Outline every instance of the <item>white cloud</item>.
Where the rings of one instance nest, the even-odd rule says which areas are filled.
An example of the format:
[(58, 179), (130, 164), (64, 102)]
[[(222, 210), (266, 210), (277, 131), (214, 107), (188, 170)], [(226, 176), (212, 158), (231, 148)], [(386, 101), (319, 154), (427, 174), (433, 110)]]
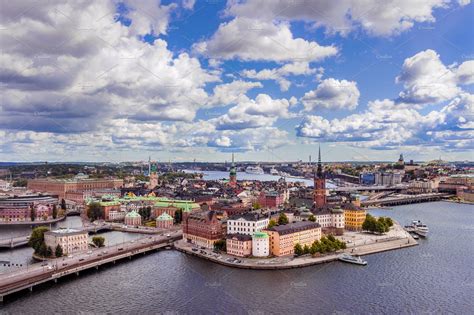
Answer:
[(306, 111), (311, 111), (318, 108), (354, 110), (357, 106), (360, 95), (356, 82), (344, 80), (337, 80), (333, 78), (329, 78), (322, 81), (315, 90), (307, 92), (301, 99)]
[(208, 106), (223, 106), (227, 105), (234, 104), (248, 100), (246, 93), (251, 89), (264, 87), (260, 82), (249, 82), (238, 80), (236, 80), (229, 83), (222, 84), (214, 86), (212, 97), (211, 95), (208, 102)]
[(459, 66), (456, 71), (456, 76), (459, 83), (464, 84), (474, 84), (474, 60), (469, 60), (459, 65)]
[(229, 109), (228, 113), (209, 122), (215, 123), (218, 130), (234, 130), (252, 128), (271, 126), (278, 118), (287, 118), (291, 116), (288, 110), (290, 106), (290, 102), (285, 99), (273, 99), (269, 96), (265, 94), (260, 94), (253, 100), (249, 99), (240, 103)]
[[(364, 29), (367, 33), (379, 36), (386, 36), (396, 34), (412, 28), (415, 23), (425, 23), (434, 22), (433, 9), (455, 7), (454, 1), (444, 0), (414, 0), (410, 1), (400, 0), (379, 1), (375, 0), (323, 1), (289, 1), (277, 0), (273, 1), (261, 0), (249, 0), (244, 2), (233, 1), (229, 3), (226, 11), (228, 15), (266, 21), (279, 20), (304, 21), (310, 23), (315, 27), (324, 26), (328, 33), (339, 33), (345, 35), (358, 28)], [(460, 1), (458, 5), (467, 5), (470, 1)]]
[(213, 58), (228, 59), (255, 60), (286, 61), (314, 61), (323, 59), (337, 54), (337, 48), (333, 46), (321, 46), (317, 42), (305, 40), (301, 38), (294, 38), (289, 26), (287, 23), (262, 22), (257, 20), (245, 18), (236, 18), (228, 22), (222, 23), (214, 35), (207, 41), (203, 41), (198, 43), (193, 46), (194, 50), (199, 53)]
[(261, 70), (257, 71), (253, 69), (248, 69), (241, 71), (241, 75), (246, 78), (262, 80), (275, 80), (280, 86), (280, 91), (287, 91), (291, 85), (291, 82), (285, 77), (291, 76), (306, 75), (304, 76), (313, 74), (317, 72), (322, 73), (324, 68), (315, 69), (317, 68), (311, 68), (308, 62), (300, 62), (296, 62), (288, 63), (278, 68), (266, 69)]
[(161, 5), (160, 1), (152, 0), (124, 0), (124, 2), (128, 8), (128, 11), (126, 17), (132, 20), (130, 27), (130, 32), (135, 35), (144, 35), (150, 33), (155, 35), (166, 34), (170, 18), (169, 15), (173, 9), (177, 8), (177, 4)]
[(424, 51), (420, 52), (404, 61), (401, 73), (396, 79), (396, 83), (403, 83), (404, 91), (398, 95), (403, 102), (420, 104), (435, 103), (451, 99), (461, 91), (457, 86), (456, 74), (442, 63), (438, 54), (433, 50), (429, 49)]

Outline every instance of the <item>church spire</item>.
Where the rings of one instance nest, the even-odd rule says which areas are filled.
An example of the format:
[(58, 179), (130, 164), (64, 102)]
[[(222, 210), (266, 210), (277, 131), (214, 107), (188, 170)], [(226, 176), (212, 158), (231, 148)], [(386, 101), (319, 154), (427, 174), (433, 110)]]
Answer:
[(317, 172), (317, 176), (318, 178), (322, 178), (323, 174), (322, 170), (321, 155), (321, 149), (319, 144), (318, 159)]

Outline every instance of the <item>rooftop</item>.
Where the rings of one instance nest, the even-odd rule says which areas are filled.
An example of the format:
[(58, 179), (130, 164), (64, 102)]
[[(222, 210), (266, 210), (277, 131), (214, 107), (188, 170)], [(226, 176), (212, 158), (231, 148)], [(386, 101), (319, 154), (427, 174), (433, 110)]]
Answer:
[(268, 229), (268, 231), (274, 231), (282, 235), (295, 233), (301, 231), (309, 230), (310, 229), (318, 228), (321, 226), (317, 223), (308, 221), (303, 221), (299, 222), (291, 223), (284, 225), (279, 225)]

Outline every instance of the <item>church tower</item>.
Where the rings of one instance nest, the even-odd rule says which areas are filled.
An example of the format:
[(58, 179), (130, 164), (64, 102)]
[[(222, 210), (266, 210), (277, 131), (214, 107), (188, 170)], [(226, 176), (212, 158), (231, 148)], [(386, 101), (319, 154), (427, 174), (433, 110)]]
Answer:
[(149, 189), (154, 189), (158, 184), (158, 180), (157, 167), (155, 163), (154, 163), (150, 165), (149, 183)]
[(318, 160), (317, 171), (314, 177), (314, 202), (316, 207), (318, 208), (322, 208), (326, 203), (326, 183), (324, 174), (322, 169), (321, 156), (321, 151), (319, 146)]
[(235, 188), (237, 185), (237, 174), (235, 165), (234, 160), (234, 154), (232, 154), (232, 162), (229, 175), (229, 184), (230, 186)]

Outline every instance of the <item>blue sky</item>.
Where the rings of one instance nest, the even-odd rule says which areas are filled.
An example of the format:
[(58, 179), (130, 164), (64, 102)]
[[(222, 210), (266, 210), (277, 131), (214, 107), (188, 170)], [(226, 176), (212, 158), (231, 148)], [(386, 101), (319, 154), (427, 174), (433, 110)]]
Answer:
[(467, 1), (430, 0), (418, 1), (262, 1), (162, 1), (114, 0), (74, 2), (59, 0), (33, 4), (29, 1), (4, 2), (0, 15), (2, 31), (0, 129), (0, 159), (6, 161), (116, 161), (153, 159), (163, 161), (224, 161), (235, 151), (237, 159), (261, 161), (307, 160), (309, 155), (315, 156), (318, 143), (322, 144), (324, 159), (332, 161), (396, 160), (401, 152), (407, 159), (428, 160), (440, 157), (451, 160), (473, 159), (474, 131), (474, 66), (473, 5)]

